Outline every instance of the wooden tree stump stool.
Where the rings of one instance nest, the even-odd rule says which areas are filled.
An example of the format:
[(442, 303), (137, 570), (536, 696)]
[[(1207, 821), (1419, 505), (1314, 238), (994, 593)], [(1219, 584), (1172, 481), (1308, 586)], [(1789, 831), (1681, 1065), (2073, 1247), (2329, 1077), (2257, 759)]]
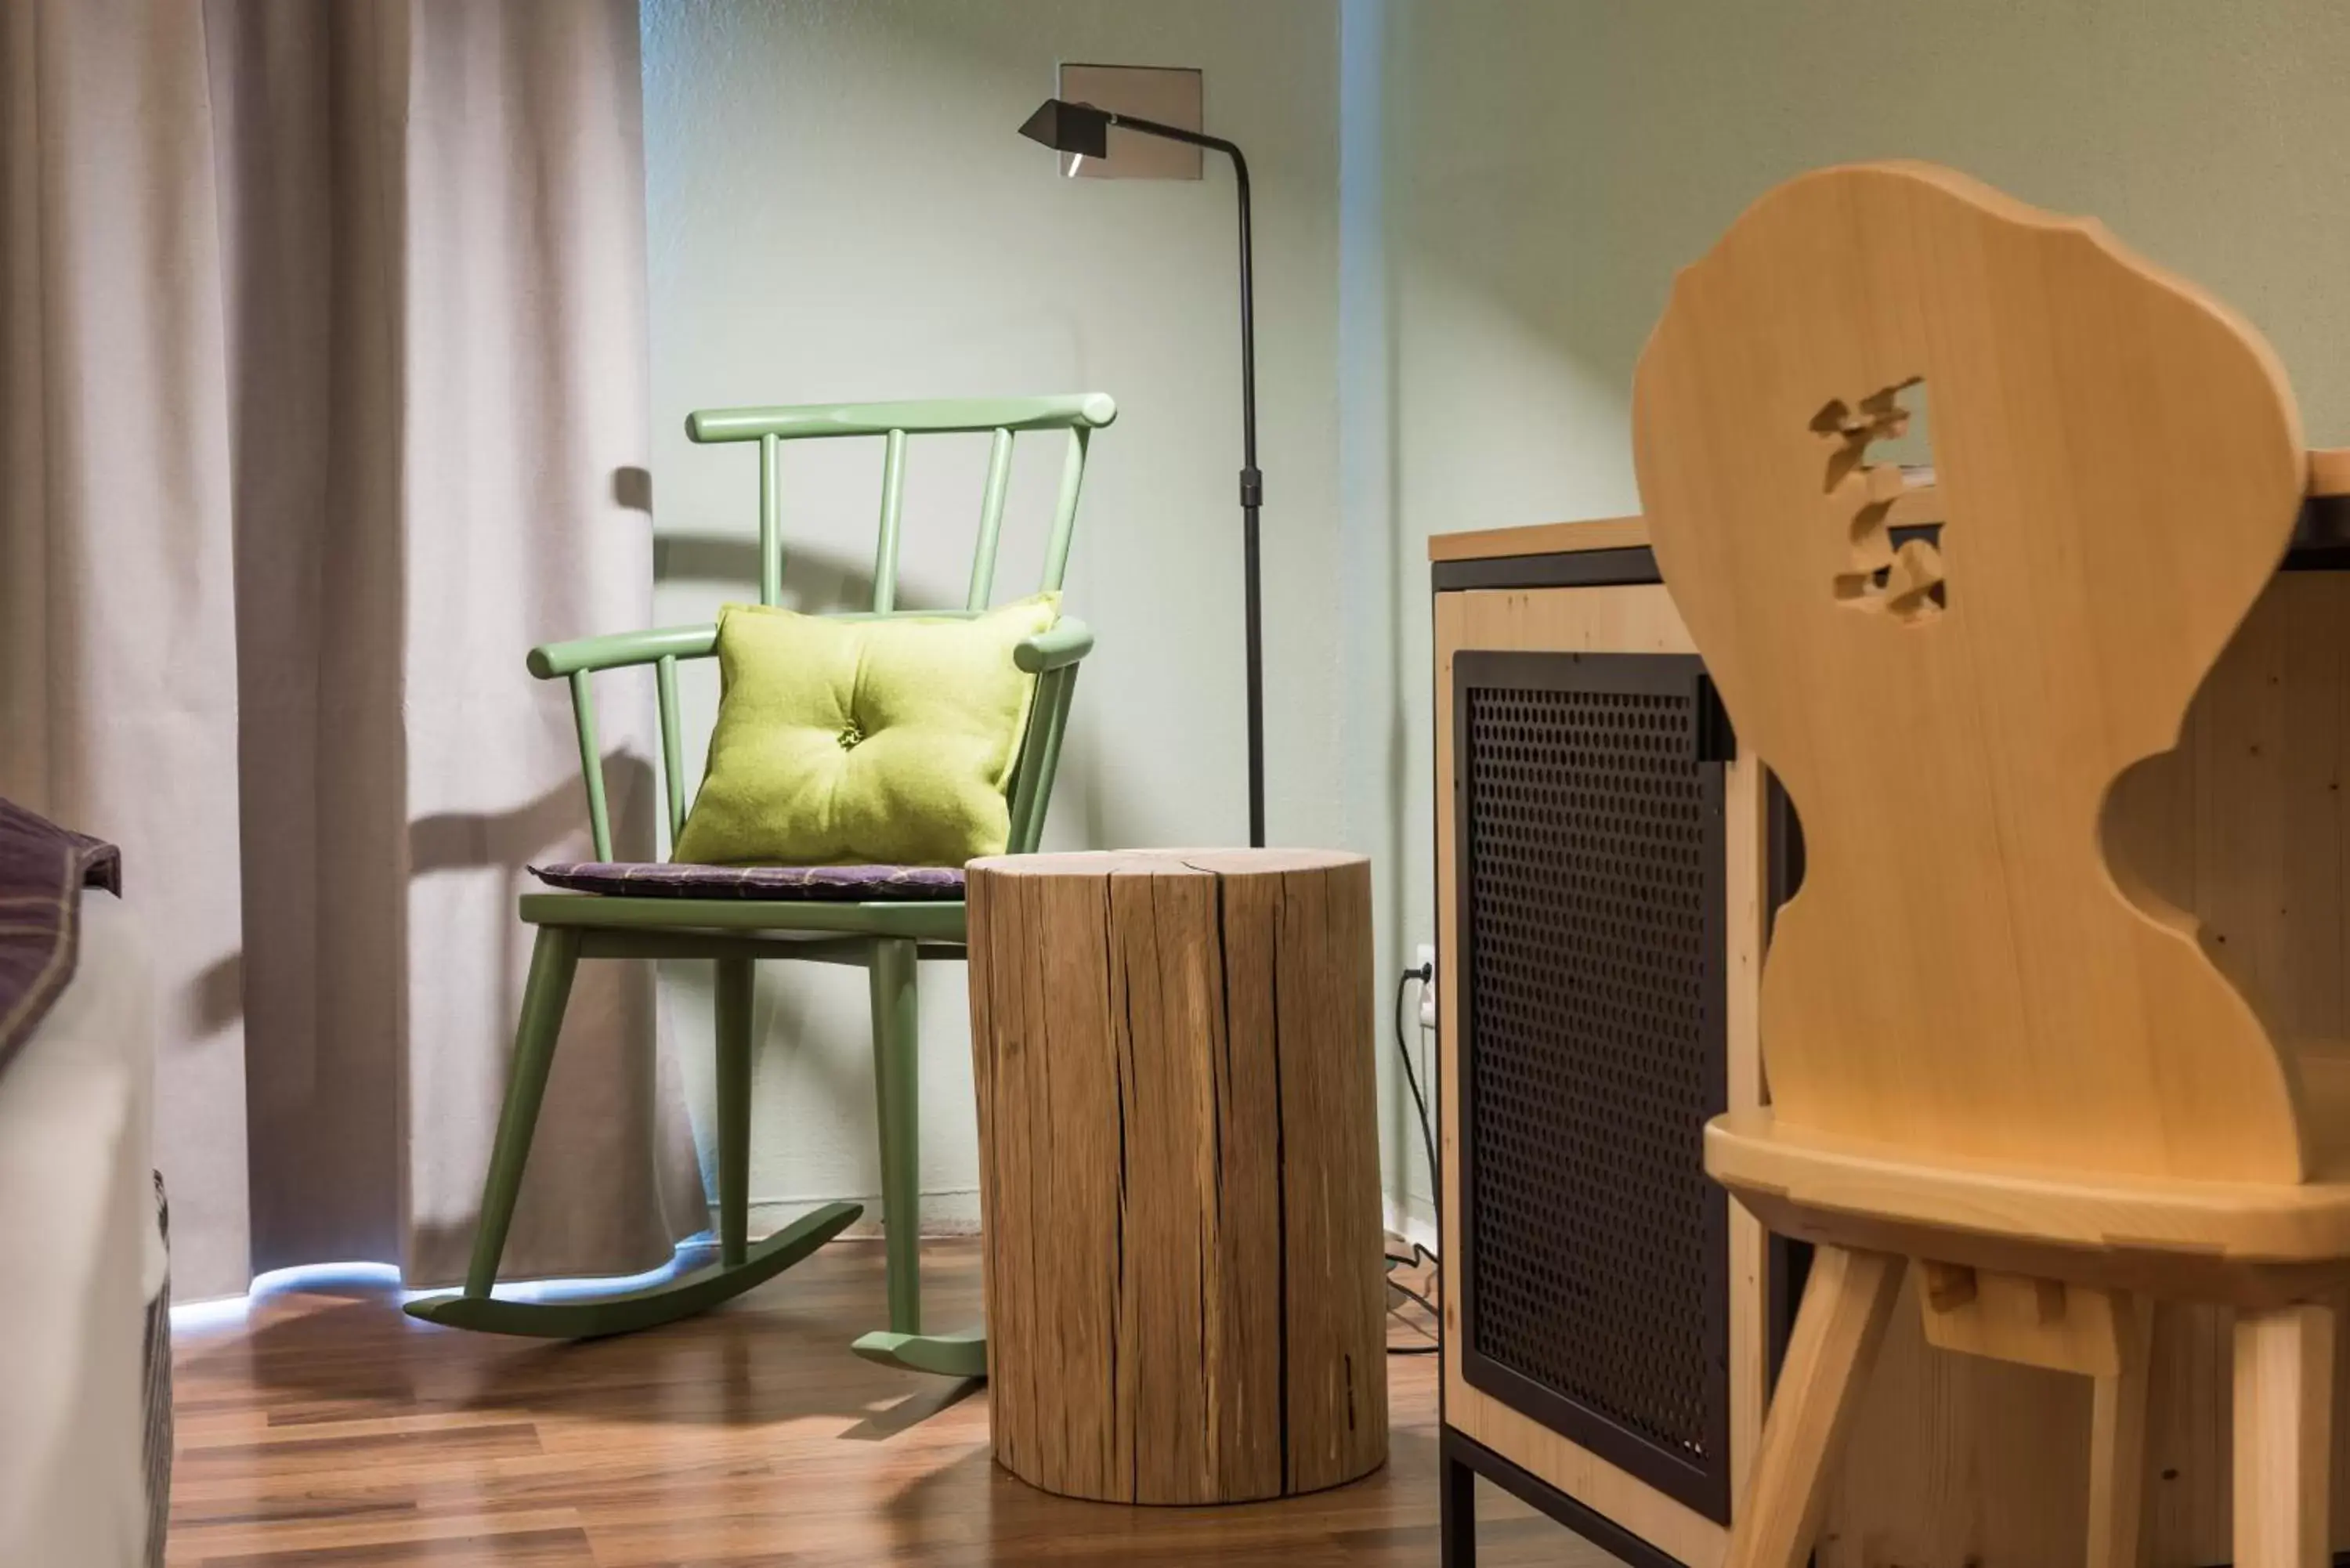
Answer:
[(1384, 1462), (1388, 1447), (1368, 861), (1312, 850), (1047, 854), (978, 860), (968, 868), (970, 983), (981, 1136), (992, 1421), (996, 1461), (1041, 1490), (1093, 1500), (1158, 1504), (1232, 1502), (1308, 1491), (1356, 1480)]

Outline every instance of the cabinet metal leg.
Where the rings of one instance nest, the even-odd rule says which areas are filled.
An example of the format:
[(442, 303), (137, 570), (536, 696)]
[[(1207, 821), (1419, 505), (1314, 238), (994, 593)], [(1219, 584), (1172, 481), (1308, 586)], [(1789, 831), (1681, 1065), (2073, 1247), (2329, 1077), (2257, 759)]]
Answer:
[(1440, 1457), (1440, 1506), (1441, 1568), (1475, 1568), (1476, 1548), (1474, 1496), (1477, 1472), (1449, 1452)]

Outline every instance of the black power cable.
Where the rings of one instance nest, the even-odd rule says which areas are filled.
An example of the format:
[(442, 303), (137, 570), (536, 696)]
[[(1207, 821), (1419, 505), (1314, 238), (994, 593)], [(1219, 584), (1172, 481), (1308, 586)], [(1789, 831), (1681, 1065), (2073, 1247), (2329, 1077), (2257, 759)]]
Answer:
[(1415, 980), (1424, 986), (1433, 981), (1432, 965), (1422, 965), (1406, 969), (1399, 978), (1393, 1012), (1394, 1037), (1406, 1080), (1416, 1106), (1432, 1188), (1440, 1181), (1430, 1116), (1406, 1040), (1403, 1020), (1403, 1002)]
[[(1416, 981), (1424, 986), (1433, 981), (1433, 965), (1420, 965), (1406, 969), (1399, 977), (1392, 1015), (1393, 1031), (1403, 1074), (1415, 1104), (1432, 1188), (1440, 1192), (1440, 1181), (1430, 1116), (1407, 1041), (1402, 1011), (1410, 985)], [(1387, 1254), (1390, 1268), (1389, 1287), (1419, 1305), (1433, 1319), (1440, 1319), (1436, 1306), (1429, 1297), (1394, 1280), (1392, 1271), (1395, 1266), (1417, 1267), (1423, 1262), (1436, 1263), (1437, 1254), (1415, 1241), (1409, 1255)], [(1438, 1347), (1434, 1341), (1423, 1345), (1390, 1346), (1389, 1355), (1432, 1355)]]

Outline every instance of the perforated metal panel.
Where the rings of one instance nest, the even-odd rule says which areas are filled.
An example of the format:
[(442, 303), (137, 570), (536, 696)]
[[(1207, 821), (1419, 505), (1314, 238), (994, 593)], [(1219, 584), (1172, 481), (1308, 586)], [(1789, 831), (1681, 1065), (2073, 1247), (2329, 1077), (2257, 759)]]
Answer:
[(1466, 653), (1455, 661), (1462, 999), (1464, 1368), (1469, 1380), (1719, 1520), (1728, 1515), (1726, 1199), (1702, 1173), (1701, 1127), (1725, 1106), (1721, 790), (1712, 702), (1697, 659), (1675, 656)]

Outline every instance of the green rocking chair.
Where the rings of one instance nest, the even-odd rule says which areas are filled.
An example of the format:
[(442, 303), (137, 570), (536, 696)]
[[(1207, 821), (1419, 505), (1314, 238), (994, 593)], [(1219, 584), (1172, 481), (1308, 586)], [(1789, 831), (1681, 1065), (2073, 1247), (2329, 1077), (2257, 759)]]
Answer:
[[(834, 901), (538, 892), (519, 898), (520, 918), (537, 928), (506, 1093), (463, 1291), (411, 1302), (408, 1313), (440, 1324), (516, 1334), (572, 1339), (636, 1331), (703, 1310), (750, 1289), (802, 1260), (860, 1216), (858, 1204), (829, 1203), (755, 1244), (747, 1236), (754, 965), (764, 957), (864, 965), (868, 971), (879, 1101), (889, 1327), (856, 1341), (857, 1353), (884, 1363), (950, 1376), (984, 1376), (983, 1333), (923, 1334), (918, 1248), (918, 961), (962, 958), (967, 923), (962, 900)], [(709, 958), (716, 961), (719, 1261), (642, 1290), (553, 1303), (497, 1299), (494, 1287), (575, 970), (581, 958)], [(1065, 430), (1070, 435), (1042, 576), (1045, 590), (1063, 586), (1089, 435), (1116, 417), (1111, 398), (1094, 395), (708, 410), (690, 415), (686, 431), (695, 442), (757, 441), (760, 447), (760, 603), (779, 603), (783, 574), (780, 492), (781, 443), (814, 438), (883, 436), (885, 451), (870, 617), (903, 615), (895, 603), (905, 452), (910, 435), (993, 432), (965, 610), (974, 616), (989, 607), (1015, 433)], [(708, 624), (597, 637), (538, 647), (527, 658), (532, 675), (570, 683), (596, 857), (612, 857), (590, 677), (600, 670), (654, 665), (671, 840), (686, 818), (676, 663), (714, 654), (717, 628)], [(1014, 663), (1039, 679), (1030, 722), (1007, 786), (1012, 851), (1034, 852), (1041, 836), (1078, 663), (1094, 641), (1084, 623), (1066, 617), (1018, 647)]]

